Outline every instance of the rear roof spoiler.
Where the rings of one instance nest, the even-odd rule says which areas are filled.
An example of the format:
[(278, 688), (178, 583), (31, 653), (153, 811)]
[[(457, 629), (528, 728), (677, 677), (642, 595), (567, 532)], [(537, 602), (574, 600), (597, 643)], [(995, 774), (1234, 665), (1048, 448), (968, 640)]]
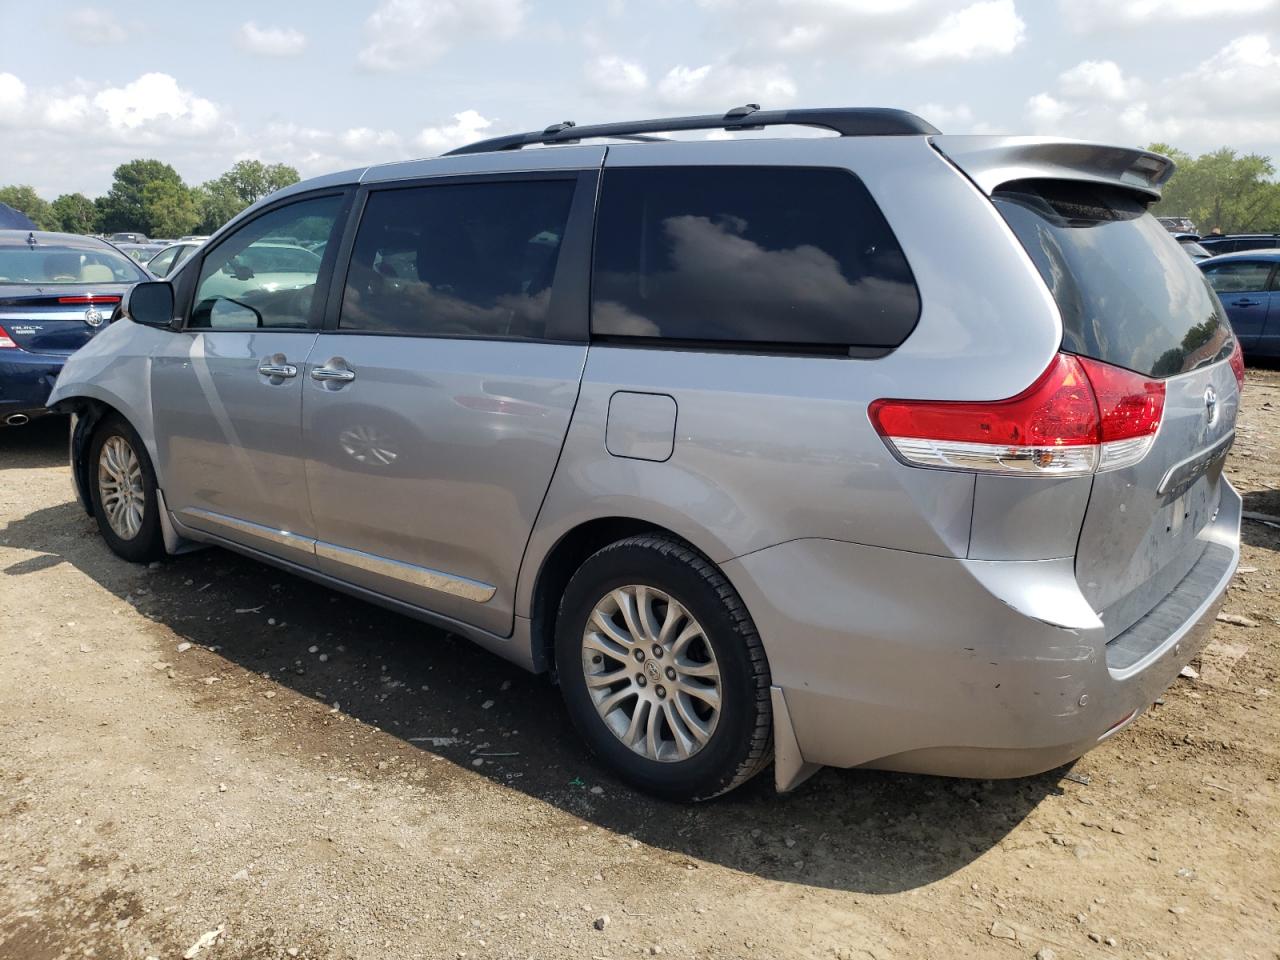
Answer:
[(1061, 179), (1108, 184), (1135, 190), (1153, 199), (1159, 199), (1162, 187), (1173, 174), (1176, 165), (1170, 158), (1143, 150), (1079, 141), (1033, 137), (960, 136), (931, 137), (933, 146), (963, 172), (982, 190), (989, 195), (1000, 186), (1011, 181), (1031, 179)]

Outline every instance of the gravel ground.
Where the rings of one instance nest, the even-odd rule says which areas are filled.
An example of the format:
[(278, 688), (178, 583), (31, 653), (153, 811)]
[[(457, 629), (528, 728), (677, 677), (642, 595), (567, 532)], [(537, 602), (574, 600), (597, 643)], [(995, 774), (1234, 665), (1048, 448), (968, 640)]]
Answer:
[[(0, 958), (238, 958), (813, 957), (1280, 957), (1280, 529), (1248, 521), (1241, 569), (1219, 623), (1195, 679), (1180, 679), (1154, 710), (1070, 769), (1012, 782), (960, 781), (859, 771), (824, 771), (791, 796), (774, 796), (768, 775), (720, 801), (686, 809), (636, 796), (592, 764), (573, 735), (553, 688), (462, 641), (222, 551), (206, 551), (142, 569), (114, 559), (70, 494), (62, 421), (0, 431)], [(1250, 369), (1240, 434), (1228, 471), (1253, 511), (1280, 515), (1280, 372)]]

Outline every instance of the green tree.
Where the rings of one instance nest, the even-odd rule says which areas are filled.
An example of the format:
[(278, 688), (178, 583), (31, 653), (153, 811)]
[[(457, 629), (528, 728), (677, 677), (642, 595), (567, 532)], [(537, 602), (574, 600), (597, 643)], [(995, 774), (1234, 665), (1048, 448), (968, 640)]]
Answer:
[(211, 233), (246, 207), (277, 190), (297, 182), (300, 178), (296, 168), (283, 164), (265, 164), (257, 160), (242, 160), (216, 179), (206, 182), (199, 188), (202, 212), (200, 226), (202, 232)]
[(1194, 221), (1201, 232), (1206, 234), (1216, 227), (1224, 233), (1280, 230), (1280, 184), (1275, 181), (1275, 168), (1270, 158), (1257, 154), (1240, 155), (1227, 146), (1195, 158), (1168, 145), (1156, 143), (1149, 150), (1170, 156), (1178, 164), (1175, 173), (1164, 189), (1162, 198), (1152, 209), (1158, 215), (1186, 216)]
[(96, 204), (88, 197), (78, 192), (61, 195), (52, 202), (52, 214), (59, 230), (70, 233), (89, 234), (95, 232), (98, 214)]
[(149, 236), (174, 238), (191, 232), (200, 220), (200, 209), (196, 192), (180, 182), (175, 183), (166, 179), (150, 181), (143, 189), (143, 200)]
[(139, 231), (150, 234), (154, 229), (150, 221), (144, 192), (149, 184), (159, 181), (185, 188), (180, 176), (172, 166), (157, 160), (139, 159), (121, 165), (114, 171), (112, 187), (107, 195), (97, 200), (101, 227), (105, 232), (128, 231)]
[(13, 185), (0, 188), (0, 201), (25, 214), (41, 229), (50, 230), (57, 229), (57, 222), (49, 203), (40, 197), (30, 185)]

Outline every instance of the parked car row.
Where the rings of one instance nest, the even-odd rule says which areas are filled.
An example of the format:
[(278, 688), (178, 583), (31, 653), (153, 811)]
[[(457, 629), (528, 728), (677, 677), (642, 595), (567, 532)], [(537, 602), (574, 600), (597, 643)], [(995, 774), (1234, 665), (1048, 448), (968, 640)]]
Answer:
[[(777, 788), (789, 789), (822, 764), (986, 777), (1030, 774), (1065, 763), (1134, 721), (1203, 645), (1239, 557), (1240, 499), (1223, 476), (1243, 380), (1241, 352), (1209, 283), (1228, 284), (1229, 272), (1202, 273), (1149, 212), (1173, 164), (1145, 151), (1015, 138), (942, 136), (918, 116), (890, 110), (760, 110), (750, 105), (722, 115), (540, 130), (479, 143), (434, 160), (385, 165), (296, 184), (256, 205), (181, 260), (168, 279), (136, 283), (123, 298), (118, 319), (68, 359), (49, 402), (74, 416), (70, 465), (83, 503), (118, 556), (142, 562), (202, 545), (224, 546), (464, 635), (533, 671), (552, 671), (583, 740), (624, 779), (662, 796), (686, 801), (727, 791), (773, 762)], [(798, 123), (832, 130), (836, 137), (651, 142), (661, 130), (756, 128)]]
[(1280, 249), (1252, 249), (1243, 252), (1226, 254), (1199, 261), (1199, 265), (1224, 306), (1234, 332), (1246, 354), (1262, 357), (1280, 357)]
[(1273, 249), (1280, 246), (1280, 234), (1270, 233), (1252, 233), (1248, 234), (1214, 235), (1202, 236), (1199, 241), (1204, 248), (1214, 255), (1250, 250)]
[(131, 285), (151, 278), (142, 267), (111, 244), (97, 238), (39, 231), (0, 230), (0, 423), (15, 427), (47, 412), (46, 402), (66, 359), (104, 328)]

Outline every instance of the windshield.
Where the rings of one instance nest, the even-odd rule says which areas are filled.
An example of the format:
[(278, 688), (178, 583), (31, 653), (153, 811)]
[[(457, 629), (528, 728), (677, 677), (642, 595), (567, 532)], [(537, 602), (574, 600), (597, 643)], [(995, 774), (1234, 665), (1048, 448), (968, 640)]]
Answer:
[(1173, 376), (1227, 356), (1233, 340), (1219, 301), (1192, 260), (1132, 192), (1104, 185), (1069, 181), (1037, 180), (1008, 183), (993, 193), (994, 202), (1034, 262), (1058, 304), (1063, 320), (1063, 349), (1155, 377)]
[(112, 249), (104, 248), (86, 249), (55, 245), (38, 244), (33, 246), (0, 247), (0, 283), (42, 285), (100, 283), (130, 283), (145, 279), (145, 275), (124, 255)]

